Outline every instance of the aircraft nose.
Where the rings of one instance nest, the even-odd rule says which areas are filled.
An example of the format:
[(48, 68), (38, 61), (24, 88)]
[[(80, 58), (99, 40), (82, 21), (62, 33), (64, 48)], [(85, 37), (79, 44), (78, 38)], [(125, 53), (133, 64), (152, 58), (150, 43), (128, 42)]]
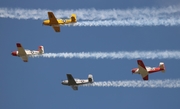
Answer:
[(46, 25), (46, 22), (44, 21), (43, 20), (42, 25)]
[(14, 50), (11, 54), (11, 55), (16, 56), (17, 56), (16, 50), (15, 52)]
[(49, 21), (45, 20), (44, 20), (42, 24), (43, 25), (49, 25)]
[(136, 69), (135, 67), (133, 70), (132, 68), (132, 73), (135, 73)]

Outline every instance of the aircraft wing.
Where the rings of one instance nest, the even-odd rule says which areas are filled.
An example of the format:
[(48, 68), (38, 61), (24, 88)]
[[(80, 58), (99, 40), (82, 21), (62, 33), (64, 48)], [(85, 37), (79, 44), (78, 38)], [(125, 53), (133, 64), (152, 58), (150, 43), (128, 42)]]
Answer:
[(28, 62), (28, 57), (26, 56), (21, 56), (21, 57), (24, 62)]
[(142, 60), (137, 60), (139, 71), (143, 79), (144, 80), (148, 80), (148, 72)]
[(74, 85), (72, 86), (71, 86), (73, 90), (78, 90), (78, 86)]
[(24, 49), (20, 43), (15, 44), (17, 45), (18, 53), (18, 54), (22, 59), (24, 62), (28, 62), (28, 58)]
[[(53, 13), (54, 12), (48, 12), (48, 18), (49, 16), (50, 23), (55, 31), (58, 32), (60, 32), (60, 27), (56, 18)], [(54, 26), (53, 27), (53, 25), (54, 25)]]
[(54, 12), (48, 12), (48, 16), (51, 24), (58, 24), (58, 22), (56, 18), (53, 13)]
[(27, 55), (26, 54), (25, 50), (24, 49), (20, 43), (15, 44), (17, 45), (18, 53), (18, 55), (23, 56)]
[(71, 85), (76, 85), (76, 83), (72, 75), (71, 74), (67, 74), (68, 84)]
[(60, 32), (60, 26), (52, 26), (53, 28), (56, 32)]

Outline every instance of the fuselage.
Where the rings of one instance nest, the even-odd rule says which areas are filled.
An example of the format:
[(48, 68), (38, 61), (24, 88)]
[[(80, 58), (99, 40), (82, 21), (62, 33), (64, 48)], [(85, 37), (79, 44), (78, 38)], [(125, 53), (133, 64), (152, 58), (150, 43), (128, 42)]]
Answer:
[[(159, 68), (161, 67), (146, 67), (146, 69), (149, 74), (152, 73), (160, 71), (161, 71), (163, 70)], [(133, 70), (132, 68), (132, 73), (139, 74), (140, 74), (139, 69), (140, 68), (134, 68)]]
[[(57, 19), (58, 25), (70, 24), (71, 23), (77, 23), (75, 22), (70, 19)], [(43, 24), (49, 26), (54, 26), (54, 24), (52, 24), (51, 25), (50, 20), (45, 20), (44, 19)], [(56, 23), (55, 25), (57, 25)]]
[(90, 80), (86, 79), (74, 79), (76, 83), (77, 84), (71, 84), (67, 81), (69, 80), (65, 80), (61, 82), (63, 83), (61, 84), (70, 86), (73, 85), (80, 85), (84, 84), (93, 83), (88, 81)]
[[(25, 50), (27, 56), (37, 55), (41, 55), (43, 53), (38, 52), (40, 51), (32, 50)], [(23, 56), (17, 52), (19, 51), (13, 51), (11, 54), (14, 56), (20, 56), (18, 57)]]

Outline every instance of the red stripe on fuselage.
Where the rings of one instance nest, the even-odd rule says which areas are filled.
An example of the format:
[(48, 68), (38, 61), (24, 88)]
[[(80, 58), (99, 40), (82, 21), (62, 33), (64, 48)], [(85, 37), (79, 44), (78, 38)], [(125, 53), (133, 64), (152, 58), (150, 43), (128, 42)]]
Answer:
[(159, 68), (161, 67), (156, 67), (158, 68), (155, 68), (151, 70), (148, 71), (148, 73), (152, 73), (161, 71), (162, 69)]

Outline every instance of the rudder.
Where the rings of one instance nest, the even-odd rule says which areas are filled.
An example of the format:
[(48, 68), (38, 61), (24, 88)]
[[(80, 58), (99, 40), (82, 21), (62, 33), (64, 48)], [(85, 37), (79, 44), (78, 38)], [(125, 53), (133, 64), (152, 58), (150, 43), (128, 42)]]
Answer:
[(72, 14), (71, 17), (71, 22), (77, 22), (76, 18), (76, 14)]
[(165, 72), (165, 66), (163, 62), (160, 62), (159, 66), (162, 72)]
[(44, 52), (44, 47), (43, 46), (39, 46), (38, 50), (40, 54), (43, 54)]
[(88, 77), (88, 81), (92, 83), (94, 80), (93, 79), (93, 75), (89, 74)]

